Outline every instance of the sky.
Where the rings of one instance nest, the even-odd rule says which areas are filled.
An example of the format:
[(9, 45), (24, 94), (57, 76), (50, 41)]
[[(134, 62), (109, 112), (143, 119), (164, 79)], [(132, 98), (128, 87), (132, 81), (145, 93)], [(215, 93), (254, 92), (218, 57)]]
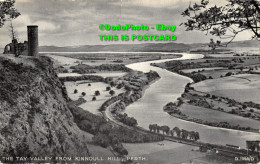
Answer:
[[(138, 41), (101, 41), (98, 35), (103, 34), (110, 35), (114, 35), (129, 34), (127, 35), (138, 34), (144, 35), (147, 34), (163, 34), (176, 35), (177, 39), (170, 42), (183, 43), (208, 43), (211, 38), (215, 38), (210, 35), (206, 35), (199, 31), (185, 31), (185, 26), (179, 26), (180, 23), (188, 19), (180, 15), (191, 3), (198, 2), (201, 0), (16, 0), (15, 8), (22, 14), (18, 18), (13, 21), (14, 27), (17, 32), (19, 41), (22, 42), (27, 39), (27, 25), (39, 25), (39, 46), (68, 46), (89, 45), (112, 44), (132, 44), (145, 43)], [(167, 26), (176, 26), (175, 32), (167, 31), (158, 31), (150, 29), (149, 31), (103, 31), (99, 30), (99, 24), (122, 25), (128, 24), (139, 25), (146, 25), (155, 27), (158, 24), (163, 24)], [(6, 23), (0, 30), (0, 48), (2, 48), (11, 41), (8, 30), (9, 22)], [(241, 34), (234, 40), (246, 40), (250, 39), (251, 33), (247, 31)], [(226, 0), (211, 0), (211, 5), (223, 5)], [(150, 41), (154, 43), (158, 43), (158, 41)]]

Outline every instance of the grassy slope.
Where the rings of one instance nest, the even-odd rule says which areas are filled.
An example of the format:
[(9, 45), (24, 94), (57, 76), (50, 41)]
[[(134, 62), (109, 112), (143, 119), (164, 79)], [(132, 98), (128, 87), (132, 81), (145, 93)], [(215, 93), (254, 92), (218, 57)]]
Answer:
[(194, 106), (189, 105), (187, 104), (183, 104), (180, 108), (182, 112), (183, 113), (187, 115), (193, 117), (191, 118), (196, 118), (212, 122), (227, 122), (231, 124), (229, 125), (236, 125), (238, 124), (243, 127), (247, 127), (249, 126), (253, 128), (258, 129), (260, 128), (260, 124), (259, 121), (254, 120), (231, 114), (228, 114), (220, 111), (212, 110), (205, 108)]
[(259, 75), (249, 74), (240, 74), (242, 75), (237, 75), (211, 80), (206, 80), (192, 85), (195, 89), (202, 92), (206, 92), (220, 96), (229, 97), (238, 101), (242, 101), (243, 102), (248, 101), (252, 101), (256, 103), (260, 103), (260, 87), (259, 89), (260, 81), (260, 77)]

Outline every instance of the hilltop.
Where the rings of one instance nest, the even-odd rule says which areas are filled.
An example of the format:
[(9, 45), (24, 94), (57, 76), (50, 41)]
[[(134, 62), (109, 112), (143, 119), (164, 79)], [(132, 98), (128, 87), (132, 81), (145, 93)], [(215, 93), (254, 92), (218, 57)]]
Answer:
[(0, 156), (18, 156), (22, 157), (45, 156), (51, 157), (58, 156), (67, 156), (71, 157), (76, 156), (90, 156), (87, 143), (86, 145), (86, 136), (85, 132), (81, 131), (74, 122), (73, 117), (68, 107), (67, 101), (68, 99), (66, 90), (54, 71), (51, 60), (46, 57), (35, 58), (31, 57), (23, 57), (14, 59), (11, 57), (2, 57), (0, 59), (0, 128)]

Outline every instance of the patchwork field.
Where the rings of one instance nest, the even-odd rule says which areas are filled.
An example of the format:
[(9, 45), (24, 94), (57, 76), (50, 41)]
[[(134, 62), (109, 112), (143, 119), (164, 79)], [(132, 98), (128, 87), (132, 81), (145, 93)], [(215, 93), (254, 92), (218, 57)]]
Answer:
[(256, 103), (260, 103), (260, 77), (259, 75), (251, 74), (242, 74), (238, 75), (235, 75), (227, 77), (211, 80), (207, 80), (191, 85), (197, 90), (203, 92), (209, 92), (207, 93), (218, 95), (218, 96), (229, 97), (238, 101), (244, 102), (249, 101), (255, 102)]
[(127, 64), (139, 62), (144, 61), (154, 60), (165, 59), (169, 59), (173, 58), (180, 57), (180, 55), (169, 52), (159, 53), (161, 52), (59, 52), (61, 53), (57, 52), (56, 53), (52, 52), (53, 53), (44, 53), (41, 55), (52, 56), (50, 57), (55, 56), (54, 59), (58, 58), (57, 56), (65, 57), (74, 58), (73, 62), (80, 61), (84, 64), (91, 65), (112, 64)]
[[(72, 100), (76, 100), (81, 97), (84, 98), (87, 102), (79, 106), (86, 110), (87, 110), (95, 114), (99, 113), (98, 110), (101, 105), (108, 99), (112, 97), (111, 96), (109, 93), (109, 91), (106, 91), (106, 87), (109, 85), (102, 82), (89, 82), (89, 83), (86, 81), (79, 81), (75, 82), (65, 82), (66, 90), (67, 88), (68, 95)], [(110, 88), (115, 91), (115, 95), (117, 95), (124, 92), (124, 90), (122, 89), (118, 89), (114, 87)], [(95, 95), (95, 91), (99, 90), (100, 94), (99, 96), (96, 96)], [(92, 101), (92, 98), (95, 96), (95, 97), (96, 97), (96, 101)], [(79, 92), (75, 94), (74, 91), (76, 88), (78, 91)], [(87, 94), (84, 96), (82, 96), (82, 92), (84, 92)], [(88, 86), (88, 84), (91, 84), (91, 86)], [(82, 84), (78, 84), (81, 83), (83, 83)], [(86, 82), (84, 83), (81, 82)]]

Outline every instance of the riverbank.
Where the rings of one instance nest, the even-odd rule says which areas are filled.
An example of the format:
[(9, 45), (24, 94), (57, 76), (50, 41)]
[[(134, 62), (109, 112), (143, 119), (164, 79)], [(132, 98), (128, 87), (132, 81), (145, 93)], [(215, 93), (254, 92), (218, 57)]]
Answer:
[[(154, 63), (158, 63), (170, 61), (172, 60), (163, 60), (157, 61), (144, 62), (127, 65), (129, 68), (140, 71), (145, 72), (152, 70), (158, 72), (161, 78), (155, 83), (148, 88), (142, 98), (138, 101), (128, 106), (126, 112), (128, 116), (133, 117), (138, 121), (138, 125), (144, 129), (148, 129), (149, 124), (167, 125), (170, 127), (174, 127), (176, 126), (182, 129), (186, 129), (190, 131), (194, 130), (200, 132), (200, 140), (204, 142), (218, 144), (223, 145), (228, 144), (237, 145), (244, 148), (246, 147), (246, 140), (256, 140), (259, 138), (259, 134), (253, 133), (213, 127), (203, 125), (181, 120), (173, 117), (168, 114), (162, 110), (164, 105), (172, 101), (175, 101), (183, 93), (186, 84), (193, 81), (191, 79), (164, 69), (158, 67), (154, 67), (149, 64)], [(179, 59), (174, 59), (173, 61), (178, 60), (184, 60), (191, 61), (188, 59), (193, 59), (202, 58), (204, 55), (196, 54), (189, 54), (183, 53), (183, 57)], [(142, 117), (145, 115), (147, 117)]]
[[(221, 129), (228, 129), (236, 131), (242, 131), (254, 133), (259, 134), (259, 130), (258, 129), (246, 130), (238, 130), (234, 128), (226, 128), (220, 127), (217, 125), (214, 126), (214, 124), (220, 124), (216, 122), (216, 123), (213, 122), (205, 123), (204, 120), (202, 120), (195, 118), (191, 118), (186, 116), (182, 116), (177, 114), (173, 114), (169, 112), (168, 113), (168, 114), (178, 119), (185, 120), (185, 121), (194, 123), (203, 125), (208, 126), (215, 127)], [(243, 128), (248, 128), (246, 127), (240, 127)]]
[[(223, 80), (234, 77), (233, 84), (225, 85), (227, 84), (217, 84), (222, 87), (225, 92), (227, 92), (224, 88), (230, 89), (240, 85), (240, 88), (246, 88), (247, 86), (254, 87), (256, 81), (255, 79), (260, 79), (260, 76), (254, 75), (254, 79), (251, 80), (239, 78), (234, 78), (239, 75), (233, 75), (230, 68), (233, 63), (227, 65), (227, 61), (241, 61), (241, 59), (233, 58), (217, 59), (205, 58), (203, 59), (185, 61), (182, 60), (178, 61), (172, 61), (164, 63), (154, 64), (153, 65), (187, 77), (192, 78), (194, 82), (186, 86), (184, 91), (175, 104), (179, 104), (174, 106), (172, 110), (167, 112), (176, 118), (181, 119), (195, 123), (211, 126), (250, 132), (259, 133), (259, 128), (260, 114), (259, 115), (260, 105), (252, 102), (240, 102), (231, 98), (220, 96), (214, 92), (204, 92), (195, 90), (194, 87), (199, 85), (203, 86), (203, 90), (208, 90), (207, 85), (203, 85), (203, 82), (207, 84), (211, 81), (213, 83), (221, 77)], [(256, 68), (254, 61), (257, 56), (247, 57), (247, 63), (253, 64)], [(240, 71), (235, 69), (236, 74), (241, 74), (245, 76), (245, 72), (242, 72), (240, 66), (236, 64), (236, 67), (240, 68)], [(254, 98), (258, 96), (253, 93), (249, 95), (242, 94), (248, 98)], [(247, 82), (235, 83), (236, 79), (241, 81), (241, 79)], [(219, 72), (224, 73), (223, 77), (221, 76)], [(204, 65), (204, 63), (211, 63), (208, 65)], [(222, 66), (222, 70), (220, 68), (215, 66)], [(253, 80), (252, 84), (247, 84)], [(210, 75), (209, 72), (215, 72)], [(229, 66), (229, 68), (225, 68), (225, 66)], [(189, 68), (189, 72), (185, 71)], [(245, 77), (251, 77), (250, 75)]]
[[(128, 74), (130, 75), (124, 77), (125, 82), (124, 80), (122, 83), (122, 78), (120, 84), (118, 84), (118, 86), (125, 87), (126, 91), (126, 92), (123, 93), (113, 97), (109, 99), (103, 104), (99, 110), (100, 111), (104, 114), (108, 111), (109, 112), (108, 116), (112, 116), (112, 120), (116, 119), (118, 121), (130, 126), (136, 126), (137, 122), (135, 118), (133, 117), (128, 117), (126, 113), (122, 114), (126, 107), (131, 104), (135, 102), (142, 97), (145, 92), (145, 89), (150, 86), (153, 82), (159, 79), (160, 77), (156, 72), (152, 71), (149, 72), (140, 74), (139, 78), (136, 77), (136, 74)], [(113, 83), (117, 83), (114, 80)]]

